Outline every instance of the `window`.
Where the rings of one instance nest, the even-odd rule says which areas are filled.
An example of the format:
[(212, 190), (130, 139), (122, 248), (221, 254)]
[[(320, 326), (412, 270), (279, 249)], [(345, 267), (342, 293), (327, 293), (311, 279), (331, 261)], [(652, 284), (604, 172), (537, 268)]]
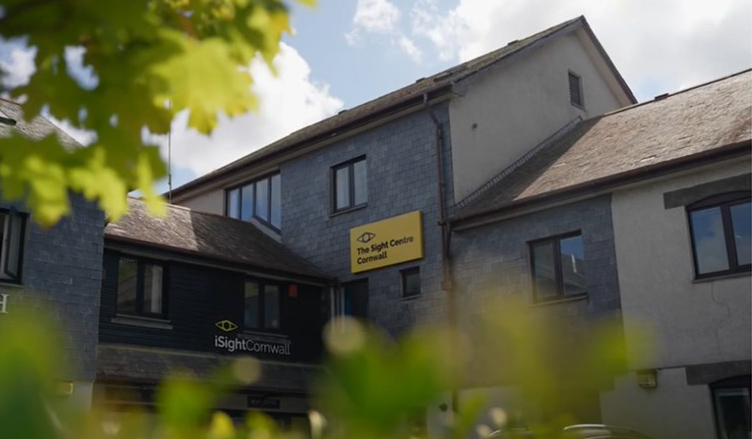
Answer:
[(723, 380), (712, 385), (713, 399), (717, 429), (719, 438), (724, 439), (749, 439), (752, 431), (752, 424), (750, 421), (750, 376), (743, 376)]
[(250, 329), (280, 329), (281, 325), (280, 316), (280, 312), (281, 308), (280, 303), (281, 297), (280, 290), (280, 286), (276, 284), (266, 284), (254, 281), (245, 281), (244, 304), (244, 327)]
[(23, 246), (23, 242), (25, 233), (25, 215), (13, 211), (0, 212), (0, 228), (2, 247), (0, 254), (0, 279), (18, 282), (21, 280), (21, 273)]
[(367, 202), (367, 178), (366, 157), (361, 157), (349, 162), (338, 165), (332, 168), (332, 203), (333, 211), (337, 212), (346, 210), (365, 205)]
[(551, 238), (530, 243), (533, 291), (535, 300), (540, 301), (554, 300), (586, 294), (586, 276), (584, 264), (584, 247), (581, 234), (577, 233)]
[(125, 256), (121, 256), (119, 260), (117, 294), (117, 309), (118, 313), (158, 318), (162, 318), (166, 315), (164, 287), (164, 266), (160, 263)]
[(249, 221), (251, 218), (255, 218), (279, 230), (281, 226), (281, 178), (279, 173), (259, 179), (243, 185), (226, 191), (226, 215), (233, 218)]
[(580, 108), (584, 108), (584, 101), (582, 91), (582, 80), (580, 76), (570, 71), (568, 75), (570, 99), (571, 104), (575, 106)]
[(16, 121), (11, 118), (6, 114), (4, 112), (0, 111), (0, 124), (10, 125), (12, 126), (16, 125)]
[(369, 304), (369, 285), (367, 279), (343, 283), (340, 292), (339, 299), (335, 305), (337, 315), (350, 316), (363, 320), (367, 319)]
[(414, 267), (406, 269), (400, 271), (402, 287), (402, 295), (406, 298), (419, 296), (421, 292), (421, 288), (419, 267)]
[(750, 195), (743, 192), (720, 195), (710, 198), (694, 204), (688, 207), (688, 211), (696, 277), (699, 278), (750, 271), (750, 257), (752, 250), (750, 245), (752, 233)]

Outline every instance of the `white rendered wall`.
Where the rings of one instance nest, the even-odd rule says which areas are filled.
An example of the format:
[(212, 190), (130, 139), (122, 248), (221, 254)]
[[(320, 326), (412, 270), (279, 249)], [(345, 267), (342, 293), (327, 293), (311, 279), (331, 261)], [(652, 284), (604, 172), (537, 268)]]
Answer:
[(193, 210), (215, 214), (224, 215), (224, 190), (218, 189), (181, 201), (177, 204), (187, 207)]
[(657, 369), (658, 387), (648, 391), (637, 386), (635, 373), (631, 372), (617, 380), (613, 391), (602, 393), (601, 406), (604, 422), (637, 429), (656, 438), (708, 439), (715, 437), (714, 415), (709, 385), (688, 385), (685, 366), (730, 361), (749, 361), (751, 357), (752, 330), (750, 274), (704, 281), (694, 281), (693, 260), (686, 208), (682, 206), (665, 209), (663, 193), (750, 173), (750, 162), (748, 158), (708, 167), (678, 176), (615, 192), (612, 197), (612, 210), (622, 310), (630, 370)]
[(614, 391), (603, 393), (601, 399), (601, 410), (604, 424), (633, 428), (656, 439), (711, 439), (715, 437), (715, 431), (710, 391), (707, 385), (688, 385), (684, 368), (658, 370), (658, 385), (657, 389), (644, 389), (638, 386), (635, 374), (631, 373), (616, 380)]
[(729, 361), (747, 360), (751, 359), (752, 331), (750, 275), (706, 281), (694, 281), (692, 254), (686, 209), (682, 206), (665, 210), (663, 194), (668, 192), (751, 172), (750, 161), (745, 159), (663, 181), (616, 192), (612, 196), (612, 211), (622, 310), (631, 369), (656, 368)]
[[(554, 41), (523, 56), (479, 74), (477, 79), (471, 79), (465, 95), (452, 99), (449, 106), (450, 114), (454, 191), (456, 202), (463, 199), (576, 117), (590, 118), (629, 104), (622, 90), (610, 87), (608, 81), (614, 82), (613, 76), (609, 77), (595, 51), (583, 45), (584, 33), (580, 30), (561, 37)], [(568, 71), (581, 75), (584, 100), (584, 110), (570, 104)]]

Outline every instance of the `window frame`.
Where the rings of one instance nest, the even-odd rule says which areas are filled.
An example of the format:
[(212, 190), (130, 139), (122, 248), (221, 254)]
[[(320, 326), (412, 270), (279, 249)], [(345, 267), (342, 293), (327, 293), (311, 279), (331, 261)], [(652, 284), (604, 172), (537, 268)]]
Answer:
[[(127, 254), (118, 254), (116, 284), (115, 306), (117, 315), (142, 318), (164, 320), (168, 320), (168, 266), (166, 262), (159, 260)], [(137, 265), (135, 311), (126, 310), (122, 310), (119, 304), (120, 262), (122, 258), (130, 259), (136, 261)], [(161, 297), (162, 296), (160, 313), (143, 312), (143, 305), (145, 286), (144, 282), (146, 265), (153, 265), (162, 267)]]
[[(737, 256), (736, 245), (736, 241), (733, 235), (733, 225), (730, 213), (730, 207), (752, 201), (752, 195), (748, 192), (740, 191), (720, 194), (708, 197), (687, 206), (686, 211), (691, 249), (694, 275), (696, 280), (705, 279), (741, 273), (748, 273), (752, 271), (752, 264), (739, 265)], [(692, 213), (698, 211), (710, 209), (716, 207), (720, 210), (729, 269), (725, 270), (699, 274), (696, 243), (694, 237), (694, 225), (692, 219)]]
[[(560, 241), (574, 237), (584, 238), (580, 229), (576, 231), (569, 232), (544, 238), (528, 241), (528, 250), (530, 261), (530, 279), (534, 303), (544, 303), (583, 298), (588, 296), (587, 287), (585, 292), (568, 295), (564, 294), (564, 278), (561, 257), (561, 246)], [(537, 289), (536, 280), (534, 246), (550, 242), (553, 244), (554, 270), (556, 285), (556, 295), (545, 298), (539, 298)], [(583, 241), (583, 252), (585, 246)]]
[[(570, 104), (575, 107), (579, 109), (584, 110), (585, 108), (584, 93), (582, 76), (568, 69), (568, 88), (570, 100)], [(572, 78), (577, 79), (577, 84), (579, 103), (575, 102), (573, 98), (571, 83)]]
[(16, 120), (13, 119), (0, 109), (0, 124), (11, 126), (15, 126), (17, 124)]
[[(330, 210), (332, 214), (337, 214), (366, 207), (368, 203), (368, 175), (367, 159), (366, 155), (362, 155), (338, 164), (330, 168)], [(355, 205), (355, 164), (364, 162), (366, 171), (366, 185), (365, 189), (366, 197), (366, 202)], [(348, 168), (348, 205), (341, 208), (337, 208), (337, 171), (344, 168)]]
[[(415, 266), (400, 270), (401, 291), (403, 299), (413, 299), (421, 296), (422, 292), (422, 287), (420, 275), (420, 266)], [(407, 285), (407, 277), (413, 275), (418, 275), (418, 288), (417, 293), (408, 294)]]
[[(284, 331), (283, 306), (283, 296), (286, 290), (284, 288), (287, 284), (280, 282), (269, 281), (252, 278), (246, 278), (243, 283), (243, 306), (242, 327), (245, 331), (256, 332), (270, 332), (277, 333)], [(258, 287), (259, 294), (258, 305), (256, 316), (259, 323), (257, 327), (247, 326), (245, 318), (245, 312), (246, 308), (245, 301), (245, 291), (247, 283), (255, 283)], [(265, 288), (269, 285), (278, 286), (278, 297), (279, 323), (278, 327), (266, 327), (266, 292)]]
[[(26, 231), (27, 215), (12, 209), (0, 209), (0, 215), (5, 217), (2, 233), (2, 240), (0, 243), (0, 282), (21, 284), (23, 271), (23, 260), (26, 237)], [(8, 254), (12, 246), (16, 247), (15, 251), (17, 254), (17, 263), (15, 267), (9, 267)], [(17, 235), (10, 233), (15, 223), (19, 223)], [(18, 242), (13, 241), (14, 237)]]
[[(281, 231), (282, 206), (281, 195), (281, 171), (276, 171), (264, 174), (261, 176), (224, 189), (224, 216), (244, 221), (242, 208), (243, 202), (243, 191), (246, 186), (253, 185), (253, 198), (251, 218), (256, 220), (268, 227), (277, 232)], [(279, 176), (280, 194), (280, 222), (279, 226), (273, 224), (272, 221), (273, 216), (272, 211), (272, 181), (275, 176)], [(267, 180), (266, 202), (269, 219), (265, 219), (257, 215), (258, 191), (257, 183)], [(236, 190), (238, 191), (238, 197), (236, 207), (238, 214), (237, 218), (230, 216), (230, 194)]]
[(752, 398), (752, 387), (750, 379), (750, 375), (742, 375), (721, 380), (710, 384), (713, 414), (715, 428), (718, 439), (727, 437), (719, 414), (721, 407), (718, 406), (719, 393), (723, 391), (732, 390), (738, 390), (743, 389), (747, 391), (747, 396)]

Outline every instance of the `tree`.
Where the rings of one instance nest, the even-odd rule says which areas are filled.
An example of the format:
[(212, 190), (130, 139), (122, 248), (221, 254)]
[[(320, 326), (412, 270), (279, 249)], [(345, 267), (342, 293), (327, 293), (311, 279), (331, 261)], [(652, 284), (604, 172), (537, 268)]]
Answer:
[[(155, 213), (162, 205), (151, 184), (166, 174), (166, 168), (159, 154), (158, 146), (144, 139), (144, 133), (167, 134), (174, 115), (186, 109), (189, 113), (189, 125), (203, 133), (210, 133), (216, 122), (218, 113), (237, 115), (254, 108), (256, 102), (250, 88), (252, 78), (247, 66), (258, 55), (270, 66), (284, 32), (289, 31), (288, 8), (281, 0), (1, 0), (0, 38), (21, 39), (35, 49), (35, 71), (28, 84), (3, 90), (22, 102), (25, 119), (31, 119), (44, 110), (56, 118), (67, 120), (75, 127), (93, 132), (97, 140), (86, 147), (71, 148), (61, 144), (54, 135), (32, 140), (18, 133), (0, 140), (0, 178), (3, 196), (8, 199), (23, 198), (39, 223), (50, 226), (69, 211), (69, 191), (81, 192), (87, 199), (96, 200), (109, 217), (116, 219), (127, 210), (126, 193), (138, 188)], [(94, 84), (86, 84), (71, 74), (72, 52), (83, 51), (82, 65), (94, 75)], [(316, 0), (296, 0), (311, 5)]]

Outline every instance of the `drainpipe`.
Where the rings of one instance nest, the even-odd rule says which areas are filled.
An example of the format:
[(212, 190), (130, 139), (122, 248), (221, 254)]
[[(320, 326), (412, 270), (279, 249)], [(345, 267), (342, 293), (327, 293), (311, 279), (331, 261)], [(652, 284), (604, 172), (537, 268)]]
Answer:
[[(440, 123), (428, 101), (428, 94), (424, 92), (423, 97), (424, 106), (434, 125), (437, 183), (438, 211), (439, 216), (438, 223), (440, 230), (442, 273), (441, 289), (446, 294), (447, 302), (447, 320), (451, 329), (456, 329), (457, 323), (456, 298), (454, 293), (452, 272), (450, 262), (451, 225), (446, 223), (446, 208), (445, 203), (446, 185), (445, 185), (442, 148), (442, 131)], [(453, 387), (451, 396), (453, 412), (458, 410), (458, 391)], [(453, 340), (452, 346), (457, 346), (457, 340)]]

